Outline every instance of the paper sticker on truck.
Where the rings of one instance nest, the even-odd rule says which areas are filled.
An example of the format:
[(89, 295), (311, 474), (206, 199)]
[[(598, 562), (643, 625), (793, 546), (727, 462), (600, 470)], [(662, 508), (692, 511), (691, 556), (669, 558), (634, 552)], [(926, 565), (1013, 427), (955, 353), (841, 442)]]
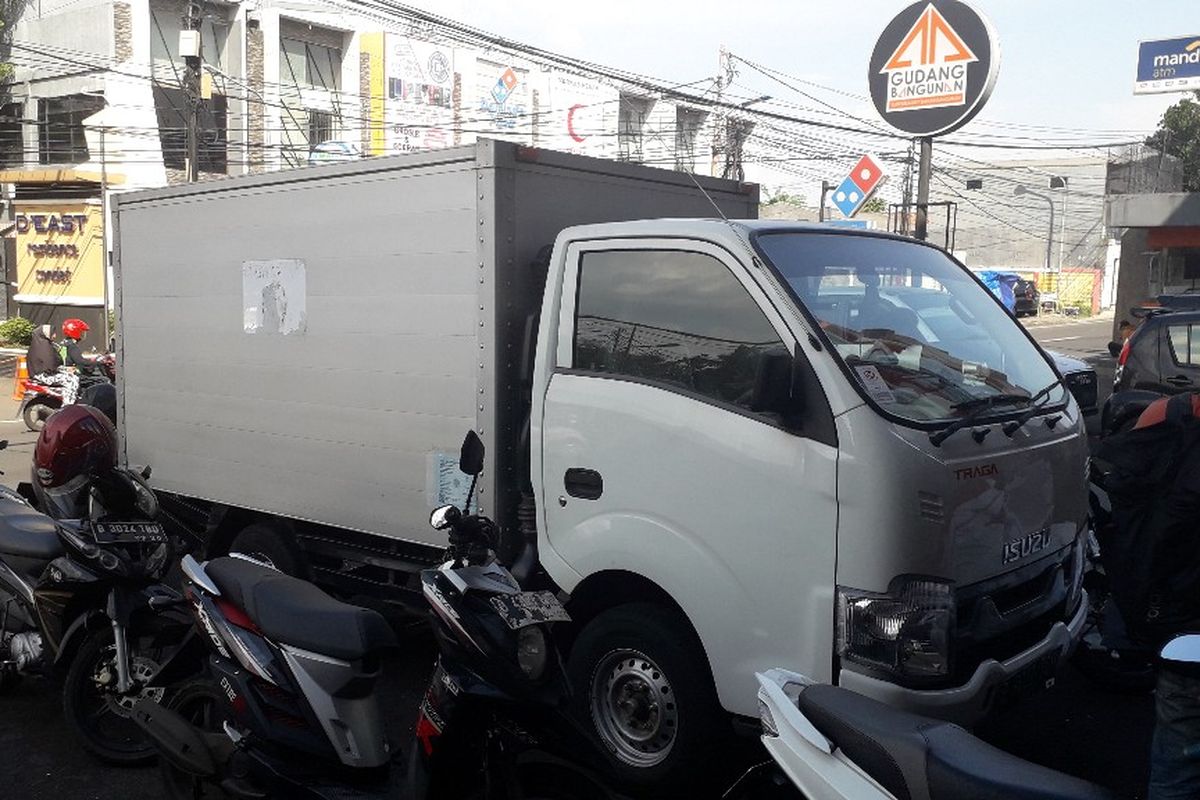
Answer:
[(244, 322), (245, 333), (286, 335), (304, 333), (306, 329), (306, 279), (305, 264), (302, 260), (286, 259), (277, 260), (245, 261), (242, 266)]

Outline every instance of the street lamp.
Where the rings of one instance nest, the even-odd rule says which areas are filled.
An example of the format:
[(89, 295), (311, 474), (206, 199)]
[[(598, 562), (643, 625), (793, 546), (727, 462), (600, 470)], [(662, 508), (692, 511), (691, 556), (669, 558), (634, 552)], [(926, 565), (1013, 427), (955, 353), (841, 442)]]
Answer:
[(1046, 245), (1045, 268), (1048, 273), (1052, 271), (1052, 248), (1055, 225), (1055, 207), (1054, 200), (1049, 196), (1032, 191), (1022, 185), (1016, 185), (1013, 192), (1014, 196), (1028, 195), (1038, 198), (1047, 202), (1050, 210), (1048, 234)]

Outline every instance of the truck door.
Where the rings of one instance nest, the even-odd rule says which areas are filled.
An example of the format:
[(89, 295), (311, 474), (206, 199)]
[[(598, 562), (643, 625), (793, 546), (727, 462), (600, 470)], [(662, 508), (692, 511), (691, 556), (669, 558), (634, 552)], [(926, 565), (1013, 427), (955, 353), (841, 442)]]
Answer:
[(679, 604), (701, 638), (723, 706), (740, 714), (756, 714), (754, 671), (787, 665), (822, 681), (830, 678), (837, 518), (836, 485), (837, 450), (826, 405), (801, 432), (786, 429), (777, 419), (748, 408), (757, 372), (767, 355), (795, 352), (795, 338), (744, 266), (722, 247), (697, 241), (641, 239), (576, 244), (567, 252), (554, 372), (547, 390), (542, 421), (544, 505), (548, 543), (582, 577), (618, 570), (650, 578)]

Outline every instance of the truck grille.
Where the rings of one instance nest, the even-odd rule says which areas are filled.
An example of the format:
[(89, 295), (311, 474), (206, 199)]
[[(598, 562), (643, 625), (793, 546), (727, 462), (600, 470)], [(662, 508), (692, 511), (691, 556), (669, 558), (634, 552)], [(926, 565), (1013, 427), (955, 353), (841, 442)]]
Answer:
[(982, 662), (989, 658), (1004, 661), (1031, 647), (1044, 638), (1054, 624), (1065, 619), (1070, 610), (1067, 606), (1076, 579), (1073, 552), (1076, 544), (1053, 555), (1008, 574), (959, 589), (956, 594), (958, 612), (956, 636), (951, 662), (954, 681), (957, 686), (967, 682)]

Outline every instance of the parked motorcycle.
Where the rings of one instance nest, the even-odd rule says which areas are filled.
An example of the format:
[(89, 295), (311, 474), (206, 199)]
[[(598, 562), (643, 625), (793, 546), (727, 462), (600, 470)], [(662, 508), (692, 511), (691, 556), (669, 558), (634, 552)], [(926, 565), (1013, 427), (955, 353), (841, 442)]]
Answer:
[[(473, 484), (462, 512), (450, 505), (433, 511), (432, 526), (450, 533), (446, 564), (422, 573), (423, 594), (433, 610), (440, 655), (419, 711), (415, 742), (409, 764), (411, 798), (506, 798), (548, 797), (584, 800), (606, 800), (618, 797), (603, 773), (603, 763), (590, 738), (579, 728), (569, 710), (570, 686), (552, 634), (553, 624), (571, 620), (554, 592), (524, 591), (495, 553), (520, 551), (502, 541), (501, 531), (486, 517), (468, 515)], [(461, 471), (476, 477), (483, 467), (483, 445), (472, 432), (464, 443), (460, 464)], [(524, 562), (526, 554), (518, 552), (513, 563)]]
[[(549, 781), (555, 798), (589, 800), (614, 798), (589, 771), (563, 755), (587, 750), (586, 738), (568, 720), (564, 672), (548, 626), (567, 617), (556, 597), (549, 592), (524, 592), (495, 555), (501, 535), (491, 520), (469, 513), (470, 495), (462, 511), (448, 506), (435, 510), (430, 523), (450, 534), (446, 563), (422, 574), (423, 592), (432, 607), (441, 656), (421, 707), (408, 776), (394, 765), (401, 753), (386, 737), (377, 692), (383, 654), (397, 643), (380, 614), (333, 600), (314, 586), (240, 554), (203, 563), (183, 558), (184, 590), (198, 625), (212, 645), (209, 682), (194, 684), (165, 705), (148, 698), (135, 706), (135, 718), (160, 749), (168, 797), (189, 798), (221, 793), (238, 797), (331, 797), (502, 798), (543, 797)], [(464, 445), (460, 467), (475, 477), (483, 468), (483, 444), (471, 433)]]
[[(18, 412), (31, 432), (40, 432), (48, 418), (63, 407), (63, 387), (51, 386), (41, 383), (31, 375), (23, 381), (23, 390), (22, 399)], [(78, 402), (85, 402), (87, 393), (95, 387), (114, 384), (116, 377), (115, 357), (110, 354), (104, 354), (97, 359), (95, 367), (80, 372), (80, 384)]]
[(86, 750), (105, 761), (118, 764), (140, 763), (153, 757), (153, 749), (130, 719), (133, 704), (141, 697), (162, 698), (188, 640), (187, 618), (167, 609), (179, 596), (160, 582), (172, 556), (171, 542), (157, 521), (157, 500), (141, 475), (114, 468), (94, 478), (85, 489), (86, 513), (77, 520), (55, 520), (6, 495), (0, 506), (0, 693), (9, 690), (25, 675), (63, 675), (63, 709), (69, 727)]
[[(986, 744), (957, 725), (901, 711), (845, 689), (813, 683), (803, 676), (780, 669), (757, 675), (764, 745), (772, 758), (746, 776), (742, 786), (735, 787), (726, 797), (804, 797), (810, 800), (888, 800), (899, 797), (915, 800), (977, 800), (981, 798), (1020, 798), (1024, 800), (1109, 800), (1114, 795), (1100, 787), (1024, 760)], [(754, 783), (776, 791), (743, 793)]]

